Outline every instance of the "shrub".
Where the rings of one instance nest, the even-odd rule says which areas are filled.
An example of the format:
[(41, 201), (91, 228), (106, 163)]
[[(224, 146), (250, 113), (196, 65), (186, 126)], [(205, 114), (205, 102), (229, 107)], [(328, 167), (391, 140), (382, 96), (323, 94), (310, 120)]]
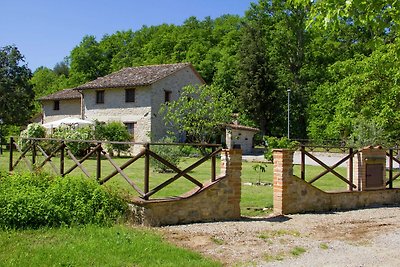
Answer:
[(281, 148), (282, 149), (286, 148), (287, 149), (294, 149), (300, 144), (296, 141), (292, 141), (286, 137), (278, 138), (276, 137), (264, 136), (264, 140), (266, 148), (264, 155), (264, 157), (268, 160), (272, 161), (273, 159), (273, 149)]
[(37, 123), (32, 123), (28, 125), (26, 129), (21, 132), (20, 135), (21, 139), (18, 142), (19, 147), (23, 150), (27, 147), (28, 143), (29, 142), (25, 139), (22, 138), (44, 138), (46, 134), (46, 129), (41, 125)]
[(180, 148), (181, 154), (181, 156), (188, 157), (198, 157), (201, 153), (200, 149), (197, 147), (195, 146), (185, 145)]
[[(120, 142), (125, 142), (129, 141), (133, 138), (128, 131), (126, 126), (121, 122), (112, 122), (104, 124), (102, 123), (96, 122), (95, 131), (95, 136), (97, 140), (115, 141)], [(117, 150), (119, 156), (121, 151), (125, 151), (129, 150), (130, 146), (126, 144), (106, 144), (110, 154), (112, 154), (113, 150)]]
[(121, 198), (102, 187), (94, 181), (76, 177), (54, 178), (45, 173), (25, 174), (15, 174), (11, 175), (0, 173), (0, 228), (5, 229), (10, 228), (15, 229), (36, 228), (45, 226), (52, 227), (65, 225), (92, 224), (97, 224), (104, 225), (113, 223), (125, 213), (126, 209), (126, 204)]
[[(57, 129), (56, 130), (53, 134), (53, 138), (76, 140), (93, 140), (94, 138), (94, 131), (92, 127), (88, 126), (89, 127), (84, 127), (75, 129), (62, 127)], [(91, 143), (87, 142), (67, 142), (66, 144), (69, 149), (71, 150), (72, 154), (79, 156), (81, 156), (85, 155), (92, 145)]]
[[(149, 149), (160, 156), (169, 162), (176, 166), (178, 165), (180, 161), (180, 157), (182, 156), (181, 148), (179, 146), (173, 145), (154, 145)], [(157, 160), (153, 158), (152, 157), (150, 162), (153, 169), (157, 172), (163, 173), (172, 171), (171, 170), (171, 169), (162, 163)], [(162, 139), (158, 142), (165, 143), (173, 143), (174, 139), (170, 138), (171, 137), (167, 137)]]

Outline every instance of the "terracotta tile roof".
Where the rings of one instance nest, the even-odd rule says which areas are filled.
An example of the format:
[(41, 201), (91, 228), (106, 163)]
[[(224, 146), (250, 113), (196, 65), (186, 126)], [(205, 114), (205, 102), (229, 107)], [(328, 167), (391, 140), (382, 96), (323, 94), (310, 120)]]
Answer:
[[(119, 88), (139, 86), (144, 86), (149, 85), (174, 73), (177, 71), (189, 66), (194, 70), (190, 63), (177, 63), (175, 64), (171, 64), (153, 65), (137, 67), (132, 67), (121, 69), (121, 70), (110, 74), (103, 77), (100, 77), (93, 81), (86, 83), (75, 88), (73, 88), (77, 90), (84, 89), (96, 89), (115, 88)], [(196, 75), (198, 73), (195, 71)]]
[(64, 89), (64, 90), (56, 92), (52, 94), (39, 98), (39, 100), (55, 100), (72, 99), (79, 99), (81, 96), (81, 94), (77, 91), (73, 89)]
[(227, 128), (230, 128), (238, 130), (246, 130), (250, 131), (259, 132), (260, 130), (260, 129), (247, 126), (235, 124), (225, 124), (226, 129)]

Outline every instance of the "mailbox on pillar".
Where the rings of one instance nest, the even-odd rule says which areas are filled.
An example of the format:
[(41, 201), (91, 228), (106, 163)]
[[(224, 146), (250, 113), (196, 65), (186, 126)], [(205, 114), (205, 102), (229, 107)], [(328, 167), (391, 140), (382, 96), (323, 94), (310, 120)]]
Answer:
[(367, 147), (362, 150), (360, 154), (357, 158), (357, 168), (355, 168), (354, 182), (357, 186), (359, 191), (368, 190), (378, 189), (382, 189), (386, 187), (386, 173), (385, 169), (386, 165), (386, 151), (380, 147)]

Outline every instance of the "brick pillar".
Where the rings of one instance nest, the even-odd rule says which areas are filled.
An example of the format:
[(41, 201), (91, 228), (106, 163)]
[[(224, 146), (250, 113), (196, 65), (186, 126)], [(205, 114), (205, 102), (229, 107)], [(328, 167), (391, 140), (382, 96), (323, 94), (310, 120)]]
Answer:
[(240, 210), (241, 188), (241, 180), (242, 158), (242, 149), (224, 149), (221, 154), (221, 175), (225, 175), (227, 180), (228, 186), (231, 190), (230, 189), (231, 193), (228, 197), (228, 203), (232, 206), (231, 214), (230, 218), (240, 218)]
[(285, 149), (274, 149), (273, 152), (274, 172), (273, 181), (273, 211), (275, 215), (287, 214), (286, 209), (287, 204), (290, 200), (290, 191), (289, 187), (291, 186), (293, 178), (293, 151)]
[(386, 151), (380, 147), (371, 147), (364, 147), (354, 161), (355, 165), (353, 177), (354, 177), (354, 184), (358, 187), (357, 190), (362, 191), (370, 189), (381, 189), (385, 188), (386, 184)]
[[(363, 177), (365, 177), (365, 172), (364, 165), (363, 161), (364, 161), (363, 157), (363, 153), (361, 151), (356, 154), (355, 155), (353, 159), (353, 183), (358, 187), (352, 190), (361, 191), (362, 185)], [(350, 166), (348, 166), (348, 174), (350, 171)]]

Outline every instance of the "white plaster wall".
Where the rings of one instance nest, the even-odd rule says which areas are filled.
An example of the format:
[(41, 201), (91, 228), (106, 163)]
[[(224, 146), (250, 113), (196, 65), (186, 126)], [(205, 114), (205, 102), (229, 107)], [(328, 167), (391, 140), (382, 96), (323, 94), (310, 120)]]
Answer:
[(152, 115), (151, 134), (152, 140), (156, 141), (166, 136), (167, 132), (167, 128), (164, 123), (162, 113), (161, 115), (159, 111), (161, 104), (163, 104), (165, 99), (165, 95), (164, 91), (172, 91), (171, 101), (178, 99), (181, 91), (183, 87), (190, 84), (195, 85), (201, 85), (202, 81), (195, 74), (189, 66), (188, 66), (169, 76), (163, 79), (158, 81), (152, 85), (152, 110), (151, 117)]
[(43, 121), (43, 123), (46, 123), (62, 119), (67, 117), (80, 118), (80, 114), (81, 108), (80, 99), (69, 99), (67, 100), (60, 100), (59, 110), (53, 110), (54, 105), (54, 101), (50, 100), (42, 101)]
[(253, 139), (255, 132), (246, 130), (241, 130), (237, 129), (227, 128), (226, 133), (226, 143), (228, 148), (234, 148), (232, 147), (236, 144), (240, 144), (241, 145), (242, 153), (245, 154), (251, 154), (253, 151)]
[(126, 122), (136, 122), (134, 134), (134, 138), (135, 142), (150, 142), (151, 120), (151, 96), (150, 87), (137, 87), (135, 90), (135, 102), (125, 102), (125, 88), (104, 89), (104, 104), (96, 104), (96, 90), (93, 89), (83, 90), (84, 97), (85, 109), (84, 108), (85, 119), (102, 121), (103, 122), (117, 121)]

